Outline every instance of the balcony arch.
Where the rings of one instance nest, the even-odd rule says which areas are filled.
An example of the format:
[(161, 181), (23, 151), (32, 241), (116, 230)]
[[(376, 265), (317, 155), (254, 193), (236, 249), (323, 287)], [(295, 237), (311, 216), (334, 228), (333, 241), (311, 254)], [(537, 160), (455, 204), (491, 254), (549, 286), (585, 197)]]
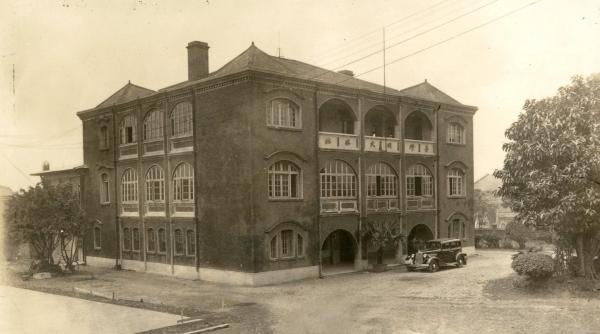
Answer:
[(431, 122), (427, 116), (423, 112), (419, 111), (415, 111), (409, 114), (405, 120), (405, 127), (404, 131), (406, 140), (407, 139), (425, 141), (433, 141), (433, 127)]
[(349, 134), (355, 134), (357, 129), (357, 118), (351, 107), (344, 101), (337, 99), (331, 99), (321, 105), (319, 109), (319, 131), (322, 132)]
[(397, 127), (398, 123), (396, 118), (393, 112), (387, 108), (383, 106), (375, 106), (366, 113), (365, 118), (365, 135), (370, 136), (378, 137), (395, 138), (397, 137)]

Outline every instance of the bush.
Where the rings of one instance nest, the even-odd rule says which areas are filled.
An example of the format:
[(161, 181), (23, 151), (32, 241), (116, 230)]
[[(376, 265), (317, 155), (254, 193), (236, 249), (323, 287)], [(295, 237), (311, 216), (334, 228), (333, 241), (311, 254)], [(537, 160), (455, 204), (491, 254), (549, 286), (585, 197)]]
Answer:
[(545, 254), (533, 252), (528, 252), (515, 257), (511, 265), (512, 269), (520, 275), (525, 276), (529, 279), (536, 281), (540, 281), (545, 280), (551, 277), (554, 271), (554, 262), (551, 256)]

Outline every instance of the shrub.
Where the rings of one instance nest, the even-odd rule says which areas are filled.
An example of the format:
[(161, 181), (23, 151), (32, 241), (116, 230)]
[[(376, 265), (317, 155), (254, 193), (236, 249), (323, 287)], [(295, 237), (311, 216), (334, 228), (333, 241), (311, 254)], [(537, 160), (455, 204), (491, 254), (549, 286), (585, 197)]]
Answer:
[(554, 262), (551, 256), (545, 254), (533, 252), (527, 252), (515, 257), (511, 265), (512, 269), (520, 275), (525, 276), (529, 279), (536, 281), (539, 281), (547, 279), (551, 277), (554, 271)]

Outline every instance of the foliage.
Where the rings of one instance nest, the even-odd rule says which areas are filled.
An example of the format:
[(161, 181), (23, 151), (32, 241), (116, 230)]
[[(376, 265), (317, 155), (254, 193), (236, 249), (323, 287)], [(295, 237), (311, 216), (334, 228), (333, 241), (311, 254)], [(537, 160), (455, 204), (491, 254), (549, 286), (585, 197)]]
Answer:
[(5, 213), (5, 220), (8, 226), (9, 237), (19, 242), (31, 244), (35, 252), (35, 257), (41, 261), (41, 267), (54, 263), (53, 252), (57, 247), (61, 247), (61, 255), (66, 264), (67, 268), (72, 269), (72, 256), (77, 250), (76, 239), (83, 234), (83, 212), (80, 206), (78, 195), (73, 192), (71, 184), (63, 184), (55, 186), (39, 183), (34, 187), (30, 187), (27, 191), (23, 190), (12, 195), (9, 199)]
[(504, 232), (500, 230), (477, 230), (475, 237), (475, 242), (476, 246), (484, 248), (499, 248), (499, 242), (504, 236)]
[(521, 248), (524, 248), (527, 241), (535, 239), (536, 236), (534, 231), (532, 229), (517, 221), (513, 221), (508, 223), (505, 229), (507, 237), (517, 242)]
[(512, 269), (520, 275), (525, 276), (530, 279), (536, 281), (544, 280), (550, 278), (554, 272), (554, 262), (551, 256), (545, 254), (534, 252), (528, 252), (519, 255), (514, 258), (511, 265)]
[(490, 199), (491, 194), (482, 191), (476, 188), (474, 191), (473, 202), (474, 214), (481, 222), (487, 218), (488, 222), (492, 223), (495, 219), (496, 206)]
[(369, 239), (370, 243), (376, 248), (378, 249), (377, 259), (377, 263), (380, 264), (383, 262), (383, 248), (387, 246), (396, 246), (403, 236), (401, 232), (401, 228), (399, 222), (392, 220), (368, 220), (363, 230), (363, 236)]
[(539, 100), (527, 100), (518, 119), (506, 132), (506, 136), (510, 141), (502, 146), (506, 153), (503, 169), (495, 171), (494, 175), (503, 181), (498, 194), (510, 200), (512, 210), (518, 213), (517, 220), (534, 222), (538, 225), (547, 226), (569, 246), (574, 246), (580, 256), (579, 274), (591, 279), (596, 279), (596, 273), (593, 267), (593, 258), (600, 253), (600, 155), (597, 150), (600, 145), (600, 75), (585, 79), (579, 76), (573, 78), (570, 85), (560, 88), (555, 96)]

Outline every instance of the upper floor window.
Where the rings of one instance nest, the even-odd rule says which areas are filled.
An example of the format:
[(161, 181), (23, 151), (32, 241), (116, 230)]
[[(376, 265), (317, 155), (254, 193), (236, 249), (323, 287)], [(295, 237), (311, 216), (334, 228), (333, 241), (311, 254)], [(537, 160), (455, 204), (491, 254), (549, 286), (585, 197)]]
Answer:
[(379, 162), (369, 167), (366, 175), (367, 179), (367, 196), (372, 197), (397, 197), (397, 176), (390, 166), (384, 163)]
[(451, 221), (448, 226), (448, 237), (453, 238), (467, 239), (465, 238), (467, 237), (466, 230), (466, 226), (464, 220), (456, 218)]
[(163, 114), (162, 110), (153, 110), (149, 112), (144, 120), (143, 129), (144, 127), (143, 137), (144, 141), (160, 140), (163, 136), (164, 123), (163, 118)]
[(135, 169), (131, 168), (127, 168), (123, 173), (121, 181), (121, 199), (122, 203), (138, 203), (138, 191), (137, 193), (138, 186), (138, 182), (137, 173)]
[(320, 193), (322, 198), (353, 198), (357, 196), (357, 185), (356, 176), (353, 170), (346, 162), (339, 160), (334, 160), (332, 161), (327, 161), (324, 167), (320, 171), (320, 181), (321, 191)]
[(448, 125), (447, 141), (448, 143), (463, 144), (465, 143), (465, 138), (464, 129), (462, 125), (458, 123), (454, 122), (453, 122)]
[(274, 199), (294, 199), (301, 198), (301, 169), (294, 164), (288, 161), (279, 161), (270, 166), (268, 172), (268, 176), (269, 198)]
[(424, 166), (420, 164), (417, 164), (412, 166), (407, 170), (406, 174), (406, 178), (407, 196), (433, 196), (433, 178), (429, 170)]
[(188, 163), (180, 163), (176, 168), (173, 174), (173, 199), (176, 201), (194, 201), (194, 172), (192, 166)]
[(296, 104), (289, 100), (285, 99), (276, 99), (271, 102), (270, 107), (267, 113), (267, 125), (276, 127), (293, 128), (300, 128), (301, 126), (300, 112), (299, 108)]
[(100, 179), (100, 201), (102, 204), (106, 204), (110, 202), (110, 193), (109, 178), (107, 173), (102, 173)]
[(448, 196), (465, 196), (465, 188), (464, 175), (463, 171), (457, 168), (448, 170)]
[(271, 239), (269, 245), (269, 254), (271, 259), (277, 259), (299, 257), (304, 256), (304, 237), (298, 232), (292, 229), (284, 229), (275, 234)]
[(176, 105), (170, 115), (170, 120), (171, 136), (176, 137), (191, 136), (193, 133), (193, 120), (192, 107), (191, 103), (187, 102), (183, 102)]
[(120, 144), (127, 144), (136, 142), (136, 133), (137, 123), (136, 119), (134, 115), (128, 115), (120, 122)]
[(109, 138), (108, 127), (106, 126), (102, 126), (100, 129), (100, 141), (99, 145), (100, 149), (108, 149), (109, 147)]
[(147, 171), (146, 176), (145, 185), (146, 183), (146, 200), (149, 202), (160, 202), (164, 201), (164, 196), (165, 192), (164, 185), (164, 173), (162, 168), (158, 165), (154, 165)]

